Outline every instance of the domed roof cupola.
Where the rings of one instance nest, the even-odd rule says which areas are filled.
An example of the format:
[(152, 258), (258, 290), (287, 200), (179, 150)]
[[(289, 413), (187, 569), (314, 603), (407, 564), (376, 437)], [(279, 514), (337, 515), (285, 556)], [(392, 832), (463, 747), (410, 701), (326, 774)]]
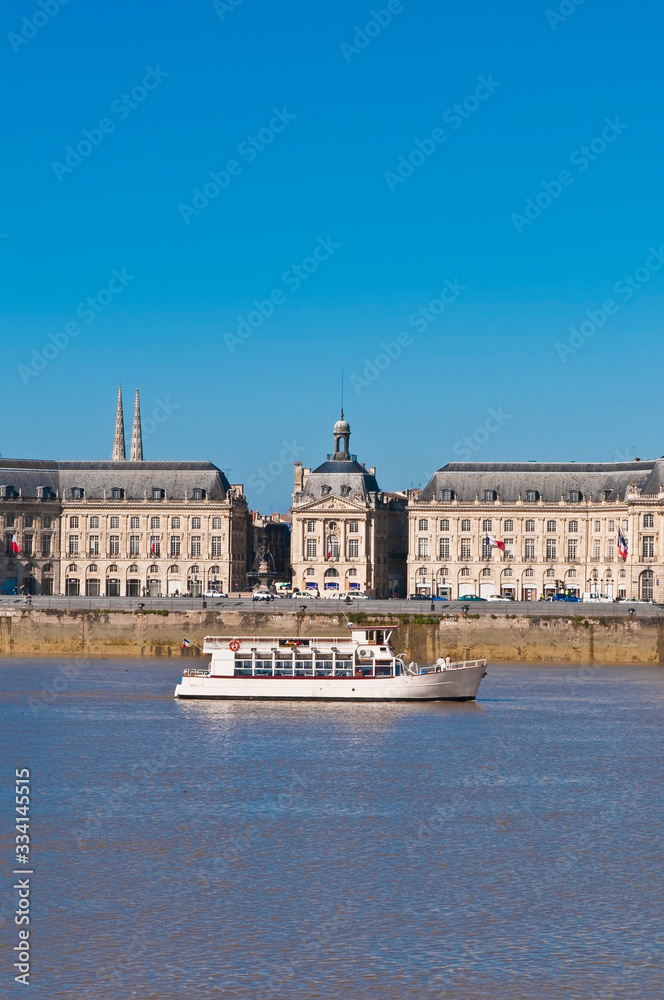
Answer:
[(335, 446), (333, 459), (337, 461), (350, 461), (349, 440), (351, 431), (349, 423), (344, 418), (343, 408), (342, 406), (340, 419), (335, 423), (333, 431)]

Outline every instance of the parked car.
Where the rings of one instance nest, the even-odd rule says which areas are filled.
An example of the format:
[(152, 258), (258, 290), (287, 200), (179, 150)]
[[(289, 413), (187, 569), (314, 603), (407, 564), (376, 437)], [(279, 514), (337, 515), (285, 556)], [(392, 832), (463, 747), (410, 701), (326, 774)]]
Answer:
[(368, 600), (372, 599), (368, 595), (363, 592), (359, 591), (349, 591), (348, 594), (352, 600)]
[(465, 595), (458, 598), (459, 601), (485, 602), (488, 599), (480, 597), (476, 595)]
[(258, 602), (259, 601), (264, 601), (269, 602), (274, 600), (274, 595), (269, 592), (265, 591), (257, 591), (252, 596), (252, 601)]
[(613, 599), (607, 595), (594, 592), (584, 592), (582, 600), (583, 602), (604, 603), (613, 603)]
[(576, 603), (580, 602), (580, 598), (574, 595), (570, 594), (555, 594), (553, 597), (553, 601), (559, 601)]
[(293, 600), (308, 599), (318, 599), (318, 591), (309, 591), (303, 591), (293, 594)]
[(414, 601), (428, 601), (432, 598), (425, 594), (411, 594), (407, 596), (407, 600)]
[(486, 597), (487, 601), (493, 601), (510, 602), (514, 600), (514, 598), (502, 595), (493, 594)]
[(203, 596), (207, 598), (212, 597), (221, 597), (223, 598), (229, 596), (215, 589), (210, 590), (204, 591)]

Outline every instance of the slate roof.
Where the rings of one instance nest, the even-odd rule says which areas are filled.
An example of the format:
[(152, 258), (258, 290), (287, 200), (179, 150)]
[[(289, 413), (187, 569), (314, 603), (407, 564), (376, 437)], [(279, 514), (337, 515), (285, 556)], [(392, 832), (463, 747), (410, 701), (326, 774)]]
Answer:
[(123, 488), (128, 500), (143, 500), (146, 493), (150, 498), (153, 487), (162, 488), (169, 499), (183, 499), (186, 491), (190, 499), (195, 488), (203, 488), (210, 500), (224, 501), (230, 485), (224, 473), (210, 462), (54, 461), (1, 459), (0, 464), (0, 485), (12, 486), (17, 492), (20, 488), (24, 497), (36, 497), (38, 486), (48, 487), (68, 499), (72, 487), (83, 487), (86, 499), (101, 499), (115, 487)]
[(328, 460), (311, 472), (308, 477), (303, 492), (305, 496), (318, 498), (327, 495), (323, 493), (323, 486), (331, 486), (331, 495), (342, 496), (342, 486), (351, 487), (348, 496), (360, 496), (366, 498), (369, 493), (380, 491), (375, 477), (356, 461)]
[(570, 491), (580, 491), (585, 499), (591, 494), (597, 500), (599, 493), (610, 491), (609, 499), (624, 499), (630, 484), (639, 483), (644, 494), (658, 494), (660, 484), (664, 482), (664, 459), (653, 461), (610, 463), (450, 463), (436, 472), (420, 495), (419, 500), (424, 502), (439, 499), (443, 489), (453, 489), (456, 500), (466, 503), (474, 502), (477, 493), (482, 501), (485, 489), (498, 491), (501, 501), (509, 503), (517, 501), (520, 493), (524, 501), (528, 490), (537, 490), (545, 503), (558, 503), (563, 495), (568, 500)]

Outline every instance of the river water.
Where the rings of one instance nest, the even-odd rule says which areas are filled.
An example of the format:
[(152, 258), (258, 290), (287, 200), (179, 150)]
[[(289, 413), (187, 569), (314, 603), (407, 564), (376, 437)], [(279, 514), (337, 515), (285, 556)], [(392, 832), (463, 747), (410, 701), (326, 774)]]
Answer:
[[(664, 878), (662, 871), (664, 668), (491, 666), (476, 703), (363, 705), (175, 702), (171, 695), (180, 671), (177, 661), (90, 661), (0, 660), (1, 708), (3, 875), (0, 916), (5, 958), (15, 943), (13, 878), (13, 768), (31, 768), (33, 998), (170, 1000), (188, 997), (305, 1000), (443, 998), (458, 1000), (661, 999)], [(5, 960), (0, 997), (20, 991)]]

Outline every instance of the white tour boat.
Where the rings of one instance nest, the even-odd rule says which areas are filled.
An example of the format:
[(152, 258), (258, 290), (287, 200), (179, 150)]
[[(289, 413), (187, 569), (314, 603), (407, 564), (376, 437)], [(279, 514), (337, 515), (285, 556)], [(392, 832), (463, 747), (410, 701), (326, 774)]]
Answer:
[(404, 654), (395, 654), (391, 639), (395, 626), (350, 626), (350, 635), (342, 638), (284, 637), (205, 637), (203, 652), (212, 654), (208, 669), (186, 668), (175, 690), (176, 698), (197, 698), (253, 699), (382, 701), (415, 700), (470, 700), (475, 698), (486, 669), (486, 659), (454, 662), (442, 657), (428, 667), (406, 662)]

